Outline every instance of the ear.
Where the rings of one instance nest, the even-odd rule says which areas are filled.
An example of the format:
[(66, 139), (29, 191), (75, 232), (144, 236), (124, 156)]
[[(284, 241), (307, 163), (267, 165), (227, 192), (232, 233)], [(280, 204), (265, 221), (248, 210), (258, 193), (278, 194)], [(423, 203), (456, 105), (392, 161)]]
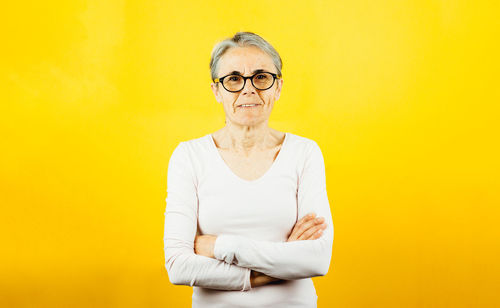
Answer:
[(222, 103), (222, 96), (219, 90), (218, 83), (211, 83), (211, 87), (212, 91), (213, 92), (217, 102)]
[(275, 101), (279, 99), (280, 96), (283, 83), (283, 79), (281, 78), (277, 80), (277, 86), (275, 94)]

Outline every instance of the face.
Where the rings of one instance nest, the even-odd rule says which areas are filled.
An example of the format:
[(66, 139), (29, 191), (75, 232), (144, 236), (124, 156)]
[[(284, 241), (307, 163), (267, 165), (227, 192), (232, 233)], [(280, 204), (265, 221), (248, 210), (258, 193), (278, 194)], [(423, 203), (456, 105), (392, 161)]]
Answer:
[[(211, 86), (217, 101), (222, 104), (226, 115), (226, 120), (234, 124), (242, 126), (254, 126), (268, 121), (271, 112), (275, 101), (279, 98), (283, 82), (283, 79), (276, 79), (272, 87), (266, 90), (258, 90), (252, 84), (250, 79), (247, 79), (244, 88), (238, 92), (230, 92), (224, 89), (221, 83), (212, 83)], [(270, 56), (255, 46), (248, 47), (235, 47), (228, 50), (220, 59), (217, 77), (222, 77), (237, 71), (244, 76), (251, 76), (255, 70), (262, 69), (267, 72), (278, 73)], [(242, 107), (243, 104), (258, 104), (253, 107)]]

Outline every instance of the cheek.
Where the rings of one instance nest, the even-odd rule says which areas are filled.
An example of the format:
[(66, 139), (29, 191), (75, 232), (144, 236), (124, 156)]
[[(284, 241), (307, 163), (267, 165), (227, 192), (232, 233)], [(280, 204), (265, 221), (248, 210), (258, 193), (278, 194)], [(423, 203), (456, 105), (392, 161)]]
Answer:
[(274, 92), (273, 94), (269, 94), (264, 97), (263, 99), (266, 104), (267, 105), (271, 105), (273, 103), (274, 97)]
[(222, 98), (224, 104), (229, 106), (233, 104), (237, 100), (237, 96), (230, 94), (226, 93), (220, 97)]

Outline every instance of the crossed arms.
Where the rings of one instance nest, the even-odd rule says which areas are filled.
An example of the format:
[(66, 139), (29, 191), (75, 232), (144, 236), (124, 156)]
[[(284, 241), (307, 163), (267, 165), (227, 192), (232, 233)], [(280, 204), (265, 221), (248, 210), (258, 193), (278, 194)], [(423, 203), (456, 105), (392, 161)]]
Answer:
[(322, 236), (314, 240), (283, 242), (260, 241), (237, 235), (220, 234), (217, 238), (214, 249), (214, 258), (198, 255), (194, 251), (194, 240), (196, 236), (198, 199), (197, 198), (194, 172), (185, 148), (186, 144), (182, 141), (174, 151), (170, 159), (168, 170), (168, 194), (165, 215), (164, 243), (165, 263), (169, 278), (173, 284), (195, 286), (216, 289), (245, 291), (251, 289), (250, 278), (251, 269), (273, 277), (286, 280), (300, 279), (324, 275), (328, 272), (332, 251), (334, 229), (326, 189), (325, 167), (321, 151), (316, 142), (312, 141), (308, 146), (308, 151), (300, 176), (297, 195), (298, 219), (313, 211), (319, 217), (324, 217), (327, 226)]

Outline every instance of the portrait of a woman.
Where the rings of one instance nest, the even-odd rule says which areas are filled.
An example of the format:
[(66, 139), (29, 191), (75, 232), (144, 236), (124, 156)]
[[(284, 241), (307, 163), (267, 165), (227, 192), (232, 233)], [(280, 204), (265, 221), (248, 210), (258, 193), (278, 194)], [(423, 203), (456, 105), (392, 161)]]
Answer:
[(251, 32), (238, 32), (232, 37), (217, 43), (212, 51), (210, 65), (212, 82), (211, 89), (217, 102), (221, 104), (225, 114), (225, 127), (195, 139), (180, 142), (171, 155), (168, 166), (164, 241), (165, 265), (171, 284), (193, 286), (192, 307), (316, 307), (318, 297), (311, 277), (327, 275), (331, 259), (334, 229), (326, 187), (325, 163), (322, 152), (316, 141), (293, 133), (279, 131), (268, 126), (269, 116), (283, 88), (282, 60), (275, 48), (260, 36)]

